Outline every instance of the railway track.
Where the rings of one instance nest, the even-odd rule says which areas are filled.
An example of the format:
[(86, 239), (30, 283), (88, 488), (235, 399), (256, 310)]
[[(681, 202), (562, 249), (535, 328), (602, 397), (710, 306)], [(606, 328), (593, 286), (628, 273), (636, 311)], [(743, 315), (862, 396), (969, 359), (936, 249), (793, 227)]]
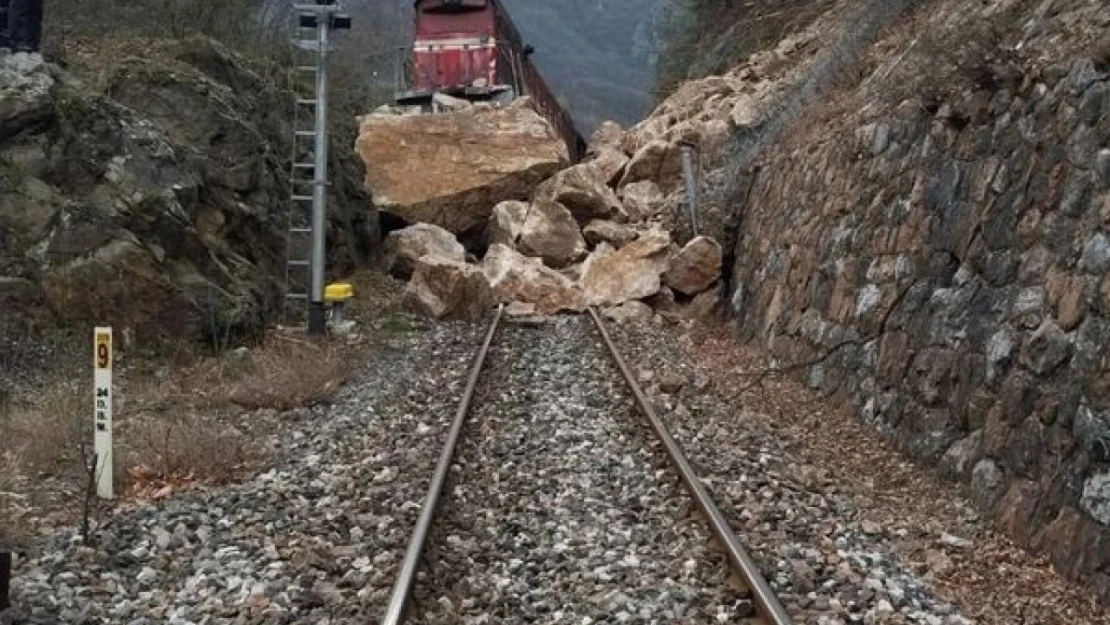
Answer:
[[(595, 310), (588, 312), (597, 334), (587, 335), (582, 319), (565, 319), (553, 330), (502, 323), (503, 309), (498, 310), (479, 347), (381, 623), (391, 625), (409, 622), (602, 622), (638, 619), (671, 622), (735, 622), (766, 625), (789, 625), (792, 621), (645, 395)], [(591, 340), (597, 354), (554, 365), (544, 360), (558, 342)], [(592, 606), (566, 605), (568, 595), (593, 584)], [(498, 333), (513, 334), (492, 368), (487, 365)], [(621, 373), (621, 383), (597, 379), (598, 370), (615, 368)], [(615, 564), (601, 566), (581, 565), (600, 554)], [(421, 606), (436, 605), (409, 618), (415, 593)], [(645, 444), (642, 416), (649, 421), (655, 439)], [(543, 388), (557, 380), (565, 387), (553, 396)], [(724, 565), (732, 570), (731, 584), (725, 582)], [(472, 501), (493, 502), (472, 510)], [(701, 515), (683, 514), (692, 504)], [(636, 470), (613, 471), (614, 463)], [(435, 611), (452, 615), (422, 618)], [(482, 393), (479, 380), (491, 378)], [(710, 536), (718, 550), (707, 549)]]

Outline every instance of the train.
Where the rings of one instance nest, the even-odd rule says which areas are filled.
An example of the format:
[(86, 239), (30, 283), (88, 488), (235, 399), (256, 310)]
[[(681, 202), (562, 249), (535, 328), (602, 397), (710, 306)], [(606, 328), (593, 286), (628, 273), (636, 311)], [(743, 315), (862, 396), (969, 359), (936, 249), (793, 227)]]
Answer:
[(532, 61), (533, 47), (526, 44), (500, 0), (415, 0), (414, 5), (414, 35), (411, 47), (402, 49), (399, 56), (396, 101), (398, 105), (430, 107), (435, 93), (442, 93), (471, 101), (507, 102), (521, 96), (531, 96), (538, 112), (547, 119), (566, 143), (571, 161), (578, 161), (586, 154), (587, 144), (568, 113), (548, 86)]

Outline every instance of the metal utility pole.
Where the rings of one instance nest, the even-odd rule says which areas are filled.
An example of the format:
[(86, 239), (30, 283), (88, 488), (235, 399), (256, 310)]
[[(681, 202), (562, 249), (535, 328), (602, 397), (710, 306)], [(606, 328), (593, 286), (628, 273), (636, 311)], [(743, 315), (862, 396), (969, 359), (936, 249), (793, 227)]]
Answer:
[[(315, 38), (299, 38), (295, 43), (298, 48), (314, 53), (314, 64), (298, 66), (296, 70), (314, 73), (314, 98), (297, 100), (297, 105), (313, 108), (314, 125), (311, 130), (296, 129), (293, 165), (293, 201), (295, 206), (300, 202), (311, 201), (311, 212), (308, 227), (298, 226), (291, 218), (289, 250), (287, 261), (287, 283), (292, 268), (305, 267), (309, 269), (307, 294), (287, 292), (287, 299), (308, 299), (308, 332), (319, 336), (326, 332), (325, 284), (328, 168), (327, 90), (328, 86), (327, 65), (330, 52), (330, 36), (332, 30), (345, 30), (350, 28), (351, 20), (333, 0), (316, 0), (315, 4), (295, 4), (299, 29), (315, 30)], [(310, 234), (310, 247), (308, 258), (297, 258), (299, 252), (294, 240), (297, 234)], [(298, 158), (296, 140), (311, 140), (311, 146), (305, 146), (312, 155), (311, 161)], [(307, 186), (313, 187), (310, 195), (301, 190)], [(311, 178), (303, 175), (310, 170)]]

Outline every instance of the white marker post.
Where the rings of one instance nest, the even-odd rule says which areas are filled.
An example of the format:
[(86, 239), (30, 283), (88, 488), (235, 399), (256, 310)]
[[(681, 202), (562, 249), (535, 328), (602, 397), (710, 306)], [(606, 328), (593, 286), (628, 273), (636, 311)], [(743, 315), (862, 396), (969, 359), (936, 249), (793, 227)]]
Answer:
[(103, 499), (114, 499), (113, 476), (112, 402), (112, 329), (108, 327), (97, 327), (94, 332), (94, 448), (96, 456), (95, 472), (98, 496)]

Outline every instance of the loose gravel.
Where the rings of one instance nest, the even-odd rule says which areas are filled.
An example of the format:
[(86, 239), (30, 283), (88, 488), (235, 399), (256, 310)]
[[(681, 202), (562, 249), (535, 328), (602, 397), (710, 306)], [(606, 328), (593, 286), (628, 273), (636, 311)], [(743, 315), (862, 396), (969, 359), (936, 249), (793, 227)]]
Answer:
[(688, 622), (695, 623), (734, 622), (753, 613), (746, 594), (727, 584), (727, 561), (710, 550), (709, 532), (696, 516), (667, 461), (643, 426), (630, 394), (587, 317), (561, 318), (540, 327), (505, 326), (498, 338), (462, 445), (458, 448), (452, 486), (435, 534), (424, 583), (417, 589), (416, 622), (431, 624)]
[(149, 624), (267, 623), (362, 624), (376, 621), (385, 602), (458, 396), (481, 329), (472, 326), (444, 325), (396, 337), (391, 347), (379, 351), (333, 405), (283, 414), (283, 429), (268, 443), (282, 459), (271, 469), (243, 483), (221, 489), (190, 491), (159, 505), (123, 505), (97, 530), (95, 544), (84, 547), (74, 530), (62, 530), (41, 539), (31, 558), (18, 559), (12, 596), (20, 614), (18, 622), (75, 625), (100, 623)]

